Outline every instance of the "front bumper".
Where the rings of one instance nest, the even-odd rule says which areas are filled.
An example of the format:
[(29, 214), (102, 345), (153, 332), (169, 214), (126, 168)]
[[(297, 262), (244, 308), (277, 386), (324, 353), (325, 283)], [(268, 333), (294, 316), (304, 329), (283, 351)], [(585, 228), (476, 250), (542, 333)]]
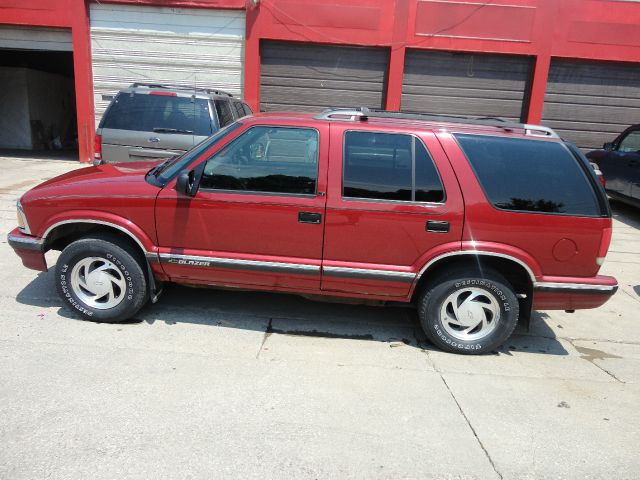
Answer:
[(536, 310), (566, 310), (587, 309), (600, 307), (614, 295), (618, 289), (618, 283), (614, 277), (600, 275), (590, 278), (547, 277), (534, 283), (533, 308)]
[(31, 269), (42, 271), (47, 271), (47, 266), (44, 254), (44, 242), (40, 239), (29, 235), (23, 234), (17, 227), (9, 233), (7, 239), (9, 244), (21, 259), (24, 266)]

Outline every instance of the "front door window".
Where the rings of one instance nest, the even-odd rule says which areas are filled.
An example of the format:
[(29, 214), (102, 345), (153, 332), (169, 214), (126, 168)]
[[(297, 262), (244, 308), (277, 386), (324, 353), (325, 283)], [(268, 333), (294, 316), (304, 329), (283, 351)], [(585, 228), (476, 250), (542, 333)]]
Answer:
[(318, 173), (318, 131), (308, 128), (296, 128), (257, 126), (250, 129), (207, 161), (199, 188), (206, 190), (221, 190), (229, 192), (280, 194), (289, 195), (315, 195)]

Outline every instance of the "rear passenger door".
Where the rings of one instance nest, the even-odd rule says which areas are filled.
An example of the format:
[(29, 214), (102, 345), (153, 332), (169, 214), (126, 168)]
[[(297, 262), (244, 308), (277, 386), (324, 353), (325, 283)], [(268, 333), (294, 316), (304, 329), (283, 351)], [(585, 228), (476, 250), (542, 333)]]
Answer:
[(347, 292), (387, 297), (405, 297), (422, 265), (433, 255), (460, 248), (464, 214), (462, 196), (452, 168), (435, 136), (429, 132), (417, 136), (408, 132), (377, 132), (373, 126), (334, 122), (331, 126), (330, 165), (324, 243), (322, 289), (326, 291)]

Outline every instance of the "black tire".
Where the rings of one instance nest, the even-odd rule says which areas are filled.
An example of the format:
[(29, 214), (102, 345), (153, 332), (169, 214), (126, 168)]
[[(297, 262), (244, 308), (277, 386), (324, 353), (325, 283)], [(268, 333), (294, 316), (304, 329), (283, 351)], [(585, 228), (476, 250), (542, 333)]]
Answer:
[[(136, 249), (127, 242), (114, 235), (106, 234), (86, 237), (70, 243), (62, 252), (56, 264), (56, 286), (58, 293), (67, 307), (81, 315), (85, 319), (96, 322), (116, 323), (126, 321), (135, 315), (146, 303), (149, 297), (148, 284), (143, 265), (144, 260)], [(74, 285), (72, 279), (74, 268), (82, 269), (82, 262), (88, 263), (92, 257), (104, 260), (105, 271), (112, 277), (120, 280), (122, 288), (114, 282), (107, 281), (116, 297), (120, 298), (119, 303), (111, 307), (102, 303), (99, 309), (88, 303), (86, 299), (91, 296), (90, 292)], [(102, 278), (98, 285), (105, 284)], [(81, 298), (84, 293), (85, 299)]]
[[(493, 271), (476, 272), (459, 270), (442, 276), (427, 285), (419, 299), (418, 312), (421, 325), (428, 339), (436, 346), (445, 351), (464, 354), (484, 354), (497, 348), (509, 338), (518, 322), (519, 310), (519, 303), (511, 285), (503, 276)], [(463, 331), (465, 327), (458, 326), (451, 320), (473, 323), (484, 315), (486, 322), (468, 331), (469, 336), (480, 335), (476, 338), (466, 339)], [(452, 309), (455, 302), (460, 309), (457, 316)], [(464, 307), (466, 298), (474, 305)]]

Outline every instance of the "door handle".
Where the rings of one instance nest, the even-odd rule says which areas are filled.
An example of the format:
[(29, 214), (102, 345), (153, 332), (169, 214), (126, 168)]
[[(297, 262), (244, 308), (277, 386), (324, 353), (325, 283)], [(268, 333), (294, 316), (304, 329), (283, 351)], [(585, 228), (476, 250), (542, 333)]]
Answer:
[(426, 222), (425, 230), (428, 232), (441, 233), (448, 233), (450, 230), (450, 226), (449, 222), (445, 221), (440, 221), (430, 220)]
[(320, 213), (308, 212), (299, 212), (298, 215), (298, 222), (301, 223), (316, 224), (320, 224), (321, 222), (321, 215)]

